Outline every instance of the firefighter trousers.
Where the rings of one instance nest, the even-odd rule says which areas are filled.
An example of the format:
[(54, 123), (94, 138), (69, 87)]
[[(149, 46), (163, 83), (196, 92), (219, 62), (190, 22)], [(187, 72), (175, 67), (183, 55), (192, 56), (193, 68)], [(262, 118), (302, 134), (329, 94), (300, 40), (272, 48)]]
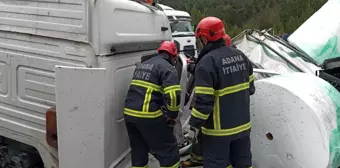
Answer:
[(178, 168), (180, 164), (180, 159), (179, 152), (177, 144), (177, 140), (173, 134), (172, 128), (168, 126), (165, 121), (163, 122), (146, 123), (148, 124), (142, 123), (134, 123), (125, 121), (127, 129), (130, 142), (131, 151), (132, 159), (132, 167), (142, 168), (147, 167), (148, 163), (149, 155), (147, 154), (151, 153), (159, 162), (161, 167)]
[(250, 136), (245, 136), (237, 138), (231, 139), (227, 137), (216, 137), (204, 135), (203, 138), (203, 152), (204, 160), (203, 162), (204, 168), (252, 168), (252, 158), (251, 149)]

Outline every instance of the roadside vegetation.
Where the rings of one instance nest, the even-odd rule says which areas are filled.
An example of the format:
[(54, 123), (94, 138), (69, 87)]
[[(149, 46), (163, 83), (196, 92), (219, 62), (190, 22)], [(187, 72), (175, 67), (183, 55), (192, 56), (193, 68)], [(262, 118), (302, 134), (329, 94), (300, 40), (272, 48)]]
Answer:
[(193, 23), (195, 26), (204, 16), (215, 16), (220, 18), (225, 22), (228, 34), (233, 37), (245, 29), (251, 28), (262, 29), (274, 28), (275, 34), (292, 33), (306, 20), (324, 4), (328, 0), (159, 0), (159, 3), (170, 6), (177, 10), (183, 10), (189, 12), (192, 17)]

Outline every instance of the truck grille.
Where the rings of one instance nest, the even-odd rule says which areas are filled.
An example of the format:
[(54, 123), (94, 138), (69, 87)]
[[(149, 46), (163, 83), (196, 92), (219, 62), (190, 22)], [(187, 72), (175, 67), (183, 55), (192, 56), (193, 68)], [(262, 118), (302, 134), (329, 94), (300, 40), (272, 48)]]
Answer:
[(185, 51), (183, 52), (190, 56), (194, 57), (195, 55), (195, 50), (194, 45), (187, 45), (189, 46), (184, 46), (183, 50)]

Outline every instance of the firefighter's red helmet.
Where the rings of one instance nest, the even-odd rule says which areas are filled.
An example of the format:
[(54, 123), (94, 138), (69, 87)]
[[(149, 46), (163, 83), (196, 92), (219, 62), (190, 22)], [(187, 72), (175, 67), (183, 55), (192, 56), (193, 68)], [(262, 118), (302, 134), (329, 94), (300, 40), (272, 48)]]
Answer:
[(229, 35), (228, 34), (224, 34), (226, 35), (222, 38), (226, 41), (225, 42), (226, 46), (229, 46), (230, 48), (231, 44), (231, 39)]
[(169, 54), (173, 56), (177, 56), (177, 48), (174, 42), (170, 41), (165, 41), (163, 42), (162, 42), (160, 47), (158, 48), (158, 52), (165, 51), (169, 53)]
[(203, 19), (202, 19), (199, 24), (198, 23), (195, 33), (196, 38), (201, 36), (204, 37), (209, 41), (216, 41), (224, 37), (225, 33), (225, 29), (224, 24), (219, 18), (213, 17), (207, 17)]

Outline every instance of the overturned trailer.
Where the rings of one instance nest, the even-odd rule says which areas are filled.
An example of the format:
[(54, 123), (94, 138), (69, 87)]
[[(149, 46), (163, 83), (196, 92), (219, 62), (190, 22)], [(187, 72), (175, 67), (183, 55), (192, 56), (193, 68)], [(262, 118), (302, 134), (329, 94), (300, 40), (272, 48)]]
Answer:
[(256, 76), (256, 94), (251, 98), (252, 128), (252, 147), (254, 167), (273, 167), (280, 168), (293, 167), (318, 168), (333, 167), (335, 168), (340, 166), (340, 143), (339, 139), (340, 115), (340, 58), (335, 58), (327, 59), (321, 64), (312, 57), (291, 45), (277, 36), (271, 35), (268, 31), (250, 30), (246, 30), (232, 40), (238, 49), (242, 50), (251, 61), (254, 67), (258, 68)]

